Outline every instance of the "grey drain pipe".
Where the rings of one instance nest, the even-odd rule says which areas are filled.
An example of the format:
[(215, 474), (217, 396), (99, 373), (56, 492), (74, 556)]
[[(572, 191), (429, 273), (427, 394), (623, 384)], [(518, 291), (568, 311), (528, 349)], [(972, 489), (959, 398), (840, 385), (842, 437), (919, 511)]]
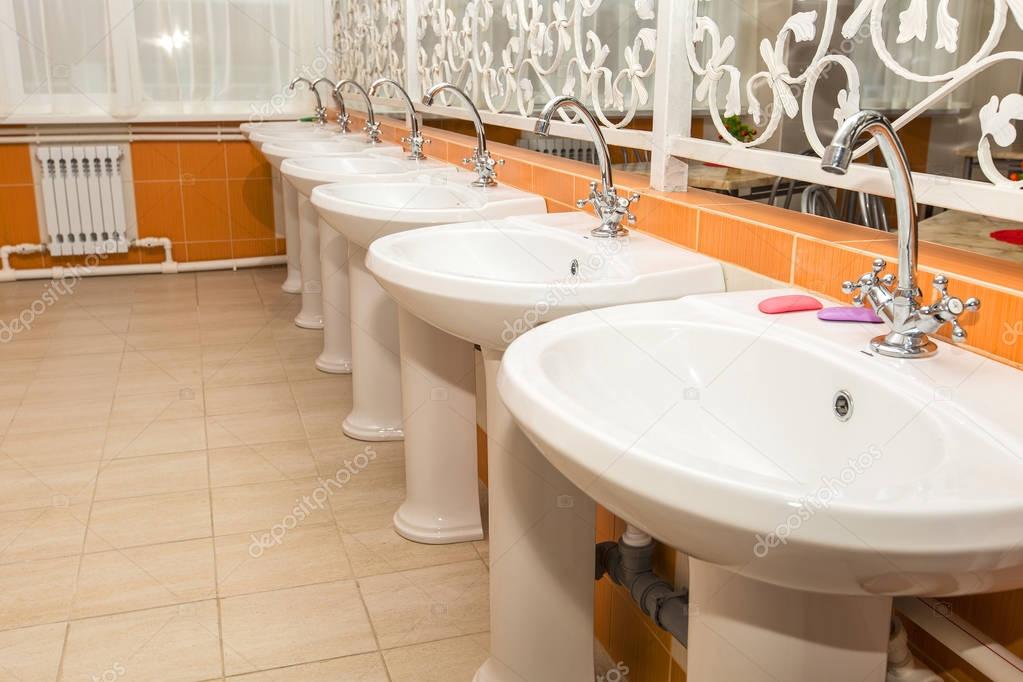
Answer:
[(626, 588), (637, 605), (658, 627), (670, 634), (682, 644), (687, 645), (688, 636), (689, 596), (688, 589), (676, 590), (673, 585), (659, 578), (652, 570), (652, 561), (655, 545), (649, 536), (630, 527), (618, 542), (606, 542), (596, 545), (596, 579), (600, 580), (606, 573), (614, 583)]

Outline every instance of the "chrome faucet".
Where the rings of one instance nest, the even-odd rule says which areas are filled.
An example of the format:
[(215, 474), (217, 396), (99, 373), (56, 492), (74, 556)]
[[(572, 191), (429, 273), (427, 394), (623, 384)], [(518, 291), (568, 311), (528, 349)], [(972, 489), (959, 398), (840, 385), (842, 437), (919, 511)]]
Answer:
[(493, 158), (487, 148), (484, 125), (478, 110), (467, 94), (451, 83), (439, 83), (431, 88), (423, 98), (423, 105), (432, 106), (436, 97), (441, 91), (450, 90), (466, 103), (476, 130), (477, 140), (477, 146), (472, 157), (463, 160), (463, 163), (471, 166), (477, 174), (477, 178), (471, 185), (478, 187), (490, 187), (496, 185), (496, 165), (503, 165), (503, 161), (498, 161)]
[[(346, 85), (350, 85), (358, 91), (365, 101), (367, 112), (367, 116), (366, 123), (363, 129), (367, 136), (370, 144), (381, 144), (381, 125), (376, 121), (374, 109), (369, 94), (364, 87), (355, 81), (350, 79), (345, 79), (338, 82), (334, 90), (336, 96), (338, 100), (342, 100), (341, 91)], [(347, 118), (344, 126), (347, 127)]]
[(323, 105), (322, 99), (316, 87), (319, 80), (315, 83), (304, 77), (296, 77), (289, 85), (289, 90), (294, 91), (298, 83), (305, 83), (310, 90), (314, 95), (316, 99), (315, 117), (317, 124), (322, 125), (326, 124), (326, 109)]
[(920, 303), (922, 295), (917, 282), (919, 236), (913, 180), (905, 149), (892, 124), (882, 114), (872, 111), (861, 111), (844, 122), (823, 157), (822, 168), (828, 172), (844, 176), (853, 160), (855, 142), (865, 133), (871, 134), (876, 141), (892, 177), (898, 220), (898, 275), (882, 274), (888, 265), (884, 259), (874, 260), (871, 273), (864, 274), (858, 281), (848, 281), (843, 284), (843, 292), (856, 295), (852, 302), (859, 307), (866, 301), (889, 326), (891, 331), (872, 340), (871, 347), (881, 355), (898, 358), (920, 358), (930, 356), (937, 352), (937, 346), (928, 336), (950, 322), (953, 342), (962, 343), (968, 336), (957, 320), (966, 312), (979, 310), (981, 303), (976, 297), (964, 301), (948, 294), (948, 278), (943, 275), (935, 276), (933, 284), (939, 299), (930, 305)]
[(614, 238), (627, 236), (630, 232), (621, 225), (624, 218), (634, 223), (635, 217), (629, 210), (632, 204), (640, 200), (640, 194), (634, 193), (627, 198), (619, 195), (613, 183), (611, 158), (606, 141), (595, 118), (578, 99), (566, 95), (552, 100), (545, 106), (535, 127), (535, 132), (543, 136), (549, 136), (552, 118), (556, 112), (563, 108), (572, 108), (578, 111), (596, 146), (601, 174), (601, 183), (594, 181), (590, 183), (590, 194), (588, 198), (577, 200), (577, 206), (582, 209), (589, 203), (602, 223), (591, 232), (592, 236), (600, 238)]
[[(342, 125), (342, 115), (344, 112), (344, 104), (340, 97), (336, 94), (336, 85), (332, 80), (326, 77), (320, 77), (313, 82), (311, 87), (315, 90), (320, 83), (327, 83), (334, 100), (338, 105), (338, 117), (337, 121), (341, 130), (339, 131), (343, 133), (347, 132), (344, 125)], [(321, 123), (325, 123), (325, 108), (324, 111), (324, 119)]]
[(385, 85), (391, 85), (400, 95), (407, 107), (410, 123), (410, 129), (409, 136), (402, 138), (400, 141), (410, 146), (409, 160), (424, 160), (426, 157), (423, 151), (424, 145), (430, 143), (422, 135), (420, 118), (408, 93), (399, 83), (392, 79), (382, 78), (374, 82), (369, 89), (369, 94), (374, 95)]

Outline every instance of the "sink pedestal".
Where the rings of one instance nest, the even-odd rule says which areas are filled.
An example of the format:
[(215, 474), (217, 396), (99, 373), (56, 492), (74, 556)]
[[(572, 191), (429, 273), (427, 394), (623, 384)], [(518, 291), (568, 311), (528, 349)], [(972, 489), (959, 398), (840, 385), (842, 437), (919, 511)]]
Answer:
[(491, 656), (477, 672), (475, 682), (592, 682), (595, 678), (593, 638), (595, 551), (595, 503), (552, 466), (517, 427), (497, 391), (497, 376), (503, 352), (484, 349), (486, 373), (489, 489)]
[(319, 223), (320, 263), (321, 267), (324, 347), (315, 364), (318, 369), (324, 372), (336, 374), (349, 374), (352, 370), (352, 350), (348, 260), (348, 240), (320, 218)]
[(695, 559), (690, 559), (690, 604), (687, 681), (692, 682), (717, 682), (721, 680), (741, 680), (745, 682), (818, 682), (884, 682), (886, 674), (887, 648), (892, 605), (891, 597), (842, 596), (805, 592), (774, 586)]
[(299, 192), (281, 177), (280, 170), (274, 167), (273, 172), (275, 206), (280, 198), (285, 227), (287, 270), (287, 276), (285, 281), (282, 285), (282, 290), (287, 293), (298, 294), (302, 292), (302, 279), (300, 259), (300, 230), (298, 214), (299, 210)]
[(439, 330), (404, 310), (399, 311), (401, 382), (401, 403), (403, 407), (406, 462), (406, 500), (394, 515), (394, 527), (400, 535), (412, 541), (429, 544), (445, 544), (478, 540), (484, 537), (481, 520), (476, 455), (476, 412), (474, 345)]
[(302, 307), (295, 319), (295, 325), (305, 329), (323, 329), (322, 289), (319, 240), (319, 219), (315, 208), (307, 196), (298, 195), (298, 208), (300, 231), (299, 243), (300, 242), (302, 289)]
[(358, 441), (394, 441), (403, 439), (398, 319), (397, 304), (388, 296), (365, 266), (367, 250), (349, 241), (349, 272), (353, 373), (353, 409), (342, 425), (344, 433)]

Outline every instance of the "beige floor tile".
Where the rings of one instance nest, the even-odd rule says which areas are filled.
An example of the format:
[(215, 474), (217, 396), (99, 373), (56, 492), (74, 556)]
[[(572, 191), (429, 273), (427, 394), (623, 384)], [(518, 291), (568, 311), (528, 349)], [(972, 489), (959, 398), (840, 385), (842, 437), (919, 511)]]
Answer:
[(60, 622), (67, 620), (75, 586), (79, 557), (74, 556), (10, 564), (0, 565), (0, 630), (11, 629), (40, 624)]
[(90, 617), (216, 598), (213, 544), (211, 538), (124, 549), (84, 555), (82, 559), (77, 588), (72, 607), (72, 618)]
[(242, 324), (224, 327), (211, 327), (207, 326), (200, 329), (200, 336), (202, 345), (207, 346), (234, 344), (260, 343), (269, 332), (269, 323), (264, 321), (259, 322)]
[(101, 460), (107, 429), (104, 425), (75, 429), (56, 428), (56, 424), (47, 430), (29, 433), (9, 433), (0, 445), (0, 454), (8, 456), (25, 465), (59, 465), (67, 463), (92, 462)]
[(0, 678), (14, 682), (51, 681), (57, 678), (67, 623), (57, 623), (0, 632)]
[[(95, 374), (60, 376), (49, 376), (37, 377), (29, 386), (23, 398), (26, 403), (62, 402), (81, 401), (112, 400), (117, 382), (117, 368), (107, 374)], [(88, 361), (92, 356), (82, 356)]]
[(98, 397), (94, 400), (81, 400), (22, 403), (7, 429), (8, 434), (39, 432), (49, 431), (57, 427), (63, 430), (86, 429), (98, 426), (105, 426), (108, 422), (112, 404), (112, 397)]
[(64, 507), (90, 501), (100, 462), (85, 462), (55, 466), (51, 465), (22, 464), (8, 457), (0, 457), (0, 511), (53, 507)]
[(54, 507), (6, 512), (0, 512), (0, 563), (10, 563), (32, 560), (53, 558), (76, 555), (81, 552), (88, 520), (89, 505), (84, 503), (65, 507)]
[(383, 653), (392, 682), (470, 682), (479, 668), (489, 656), (489, 637), (483, 634), (456, 638), (388, 650)]
[(212, 489), (214, 528), (217, 536), (251, 532), (260, 533), (270, 532), (275, 525), (312, 525), (331, 522), (329, 504), (330, 491), (316, 479), (291, 480)]
[(200, 333), (198, 327), (189, 329), (165, 331), (134, 332), (126, 335), (127, 349), (145, 351), (150, 350), (191, 347), (196, 347), (200, 345)]
[(352, 384), (350, 375), (335, 375), (317, 379), (292, 382), (292, 387), (298, 409), (303, 415), (307, 414), (344, 412), (343, 417), (352, 409)]
[(304, 664), (227, 678), (231, 682), (390, 682), (385, 668), (379, 653), (370, 653), (308, 664)]
[(352, 573), (344, 548), (334, 525), (297, 527), (288, 531), (282, 527), (277, 535), (242, 534), (216, 538), (216, 553), (219, 593), (221, 597), (350, 579)]
[(108, 430), (104, 453), (106, 459), (176, 453), (206, 449), (205, 419), (200, 418), (160, 420), (143, 422), (111, 424)]
[(206, 490), (94, 502), (86, 543), (86, 551), (90, 552), (113, 548), (123, 548), (207, 537), (211, 537), (209, 497)]
[(62, 336), (52, 339), (47, 349), (47, 356), (66, 357), (72, 355), (89, 355), (93, 354), (123, 352), (126, 345), (125, 336), (119, 333), (108, 332), (99, 334), (82, 336)]
[(296, 408), (210, 417), (206, 418), (206, 426), (209, 448), (231, 447), (248, 444), (270, 443), (303, 439), (306, 437), (301, 418)]
[(206, 408), (208, 416), (217, 416), (292, 409), (296, 408), (290, 385), (286, 382), (237, 386), (206, 387)]
[(157, 332), (177, 332), (197, 328), (199, 324), (199, 316), (197, 311), (186, 311), (182, 312), (164, 311), (165, 312), (142, 313), (136, 312), (131, 316), (129, 328), (129, 332), (134, 333)]
[(331, 496), (330, 502), (337, 523), (347, 534), (392, 527), (392, 517), (405, 499), (405, 467), (402, 443), (361, 443), (347, 439), (333, 439), (329, 441), (311, 441), (311, 445), (320, 475), (326, 479), (338, 477), (338, 472), (345, 470), (361, 454), (371, 458), (371, 463), (347, 481), (342, 490)]
[(483, 632), (489, 629), (488, 576), (485, 566), (478, 560), (361, 579), (359, 585), (381, 647), (385, 649)]
[(184, 382), (198, 380), (201, 376), (202, 360), (201, 349), (197, 347), (144, 350), (129, 350), (124, 355), (120, 370), (122, 377), (128, 375), (150, 373), (158, 373), (180, 382)]
[(100, 470), (95, 496), (96, 501), (196, 490), (204, 490), (208, 488), (207, 456), (204, 450), (194, 452), (116, 459), (104, 463)]
[(391, 573), (477, 559), (478, 555), (472, 543), (464, 543), (445, 545), (426, 545), (409, 541), (399, 535), (390, 527), (343, 536), (344, 545), (356, 576), (361, 577)]
[(205, 414), (204, 395), (201, 387), (198, 383), (194, 386), (186, 385), (143, 395), (137, 394), (118, 396), (114, 398), (111, 414), (111, 423), (116, 424), (135, 422), (163, 421), (190, 418), (202, 418)]
[(48, 378), (66, 380), (71, 377), (80, 377), (96, 375), (115, 378), (120, 369), (124, 354), (119, 352), (112, 353), (100, 353), (82, 356), (70, 356), (50, 358), (46, 362), (39, 365), (36, 375), (40, 380)]
[(301, 413), (303, 425), (307, 439), (338, 439), (346, 437), (342, 428), (343, 422), (350, 410), (344, 410), (331, 413), (326, 412), (314, 413)]
[(221, 604), (224, 655), (226, 674), (238, 674), (374, 651), (376, 643), (354, 582), (349, 581), (308, 586), (222, 599)]
[(318, 472), (309, 447), (305, 441), (292, 441), (278, 443), (260, 444), (209, 450), (209, 460), (211, 485), (218, 487), (304, 478), (316, 477)]
[(252, 349), (241, 347), (214, 347), (220, 352), (204, 354), (204, 381), (207, 387), (233, 386), (287, 382), (288, 378), (283, 365), (272, 344), (267, 342)]
[(474, 546), (482, 561), (489, 567), (490, 563), (489, 546), (489, 540), (483, 540), (472, 543)]
[(222, 674), (218, 636), (217, 602), (211, 601), (152, 609), (73, 622), (70, 626), (63, 665), (64, 680), (105, 679), (104, 674), (115, 679), (133, 682), (196, 682), (219, 678)]

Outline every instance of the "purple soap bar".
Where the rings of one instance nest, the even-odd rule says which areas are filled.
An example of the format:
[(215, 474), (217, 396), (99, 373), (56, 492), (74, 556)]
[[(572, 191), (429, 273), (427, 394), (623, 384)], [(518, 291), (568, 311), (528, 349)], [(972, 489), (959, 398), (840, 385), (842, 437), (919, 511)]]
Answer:
[(764, 300), (759, 303), (758, 308), (762, 313), (769, 314), (775, 314), (819, 310), (823, 307), (820, 301), (812, 297), (804, 295), (786, 295), (782, 296), (772, 297)]
[(870, 308), (864, 307), (831, 307), (818, 311), (818, 318), (825, 321), (869, 323), (874, 324), (879, 324), (884, 321)]

